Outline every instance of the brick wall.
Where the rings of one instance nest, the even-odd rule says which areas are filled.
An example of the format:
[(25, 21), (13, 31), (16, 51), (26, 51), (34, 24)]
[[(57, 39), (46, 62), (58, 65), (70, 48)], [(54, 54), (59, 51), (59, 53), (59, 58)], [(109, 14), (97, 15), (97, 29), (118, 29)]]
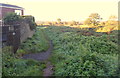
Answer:
[(0, 15), (0, 19), (2, 19), (6, 14), (10, 12), (14, 12), (14, 10), (15, 9), (11, 8), (0, 7), (1, 11)]

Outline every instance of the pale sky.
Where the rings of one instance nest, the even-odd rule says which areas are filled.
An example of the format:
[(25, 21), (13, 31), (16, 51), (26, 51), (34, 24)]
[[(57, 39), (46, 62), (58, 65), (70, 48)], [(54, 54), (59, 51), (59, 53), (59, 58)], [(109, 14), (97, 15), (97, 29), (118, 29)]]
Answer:
[(0, 3), (6, 3), (20, 6), (24, 8), (24, 14), (27, 15), (33, 15), (35, 17), (36, 21), (55, 21), (58, 19), (56, 18), (61, 18), (62, 21), (73, 21), (71, 20), (79, 21), (83, 21), (92, 13), (99, 13), (99, 15), (104, 19), (102, 20), (106, 20), (110, 17), (108, 16), (114, 15), (118, 16), (118, 1), (120, 0), (0, 0)]

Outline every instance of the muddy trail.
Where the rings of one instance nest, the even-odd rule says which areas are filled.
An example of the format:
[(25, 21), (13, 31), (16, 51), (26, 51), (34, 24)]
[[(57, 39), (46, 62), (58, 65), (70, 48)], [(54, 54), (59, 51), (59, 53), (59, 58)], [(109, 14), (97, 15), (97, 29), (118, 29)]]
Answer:
[(43, 76), (51, 76), (53, 73), (53, 69), (52, 71), (53, 67), (53, 66), (49, 60), (48, 62), (48, 60), (51, 55), (51, 54), (53, 47), (52, 41), (49, 41), (49, 49), (47, 51), (38, 53), (27, 54), (23, 55), (23, 57), (21, 58), (26, 59), (33, 59), (39, 61), (46, 62), (46, 67), (43, 71)]

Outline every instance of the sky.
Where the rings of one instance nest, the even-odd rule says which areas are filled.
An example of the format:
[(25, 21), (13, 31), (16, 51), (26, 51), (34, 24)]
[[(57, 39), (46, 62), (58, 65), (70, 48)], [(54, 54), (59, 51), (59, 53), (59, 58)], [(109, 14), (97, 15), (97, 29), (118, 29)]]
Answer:
[(62, 21), (74, 21), (72, 20), (79, 21), (83, 21), (92, 13), (97, 13), (104, 19), (102, 20), (106, 20), (110, 17), (109, 16), (113, 15), (118, 16), (118, 1), (120, 0), (0, 0), (0, 3), (6, 3), (20, 6), (24, 8), (24, 14), (26, 15), (30, 15), (34, 16), (36, 21), (55, 21), (58, 19), (56, 18), (61, 18)]

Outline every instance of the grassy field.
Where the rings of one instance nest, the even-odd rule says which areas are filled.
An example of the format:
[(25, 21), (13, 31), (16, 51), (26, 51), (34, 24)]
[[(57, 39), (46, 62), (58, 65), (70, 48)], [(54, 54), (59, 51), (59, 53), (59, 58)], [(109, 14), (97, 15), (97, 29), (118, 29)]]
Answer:
[(76, 28), (64, 27), (50, 26), (45, 29), (46, 33), (53, 42), (54, 46), (54, 49), (51, 58), (51, 60), (54, 66), (54, 76), (116, 76), (118, 73), (118, 43), (117, 45), (118, 40), (117, 35), (118, 35), (117, 31), (115, 31), (110, 35), (108, 36), (107, 34), (103, 33), (98, 33), (93, 31), (81, 30)]
[(118, 50), (119, 52), (118, 45), (118, 31), (114, 31), (110, 34), (108, 35), (105, 33), (96, 32), (92, 30), (85, 29), (75, 28), (64, 26), (54, 26), (42, 27), (38, 26), (34, 35), (32, 38), (28, 38), (25, 42), (22, 43), (16, 54), (14, 54), (11, 52), (10, 51), (10, 47), (7, 47), (3, 49), (3, 61), (4, 61), (2, 65), (3, 69), (3, 76), (42, 76), (43, 74), (42, 70), (46, 67), (45, 62), (40, 62), (33, 60), (26, 60), (19, 58), (24, 54), (35, 53), (45, 51), (49, 48), (49, 39), (52, 40), (54, 48), (53, 49), (52, 54), (49, 60), (52, 64), (54, 66), (53, 71), (54, 71), (53, 76), (117, 76), (119, 71), (118, 70)]

